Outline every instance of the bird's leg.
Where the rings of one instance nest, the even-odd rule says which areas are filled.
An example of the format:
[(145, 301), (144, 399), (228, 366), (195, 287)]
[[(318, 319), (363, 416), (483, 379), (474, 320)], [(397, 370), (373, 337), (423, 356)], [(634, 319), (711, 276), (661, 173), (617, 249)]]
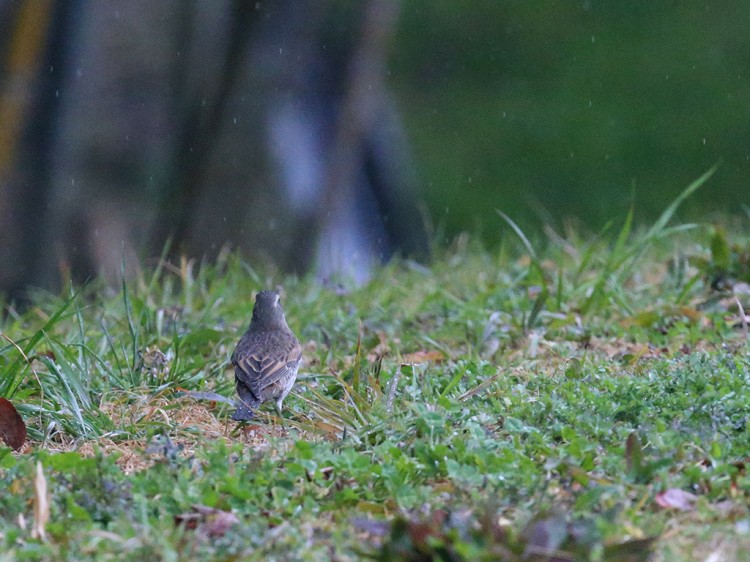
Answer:
[(281, 412), (282, 410), (282, 400), (275, 401), (274, 404), (274, 408), (283, 428), (286, 429), (286, 426)]

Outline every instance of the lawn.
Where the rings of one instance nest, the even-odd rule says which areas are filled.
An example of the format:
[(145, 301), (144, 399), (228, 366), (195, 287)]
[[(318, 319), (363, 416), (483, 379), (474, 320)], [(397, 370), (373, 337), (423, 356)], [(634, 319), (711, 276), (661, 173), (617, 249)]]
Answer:
[[(706, 178), (693, 183), (653, 225), (635, 228), (631, 211), (600, 233), (586, 236), (572, 229), (529, 240), (507, 216), (496, 216), (504, 243), (492, 251), (461, 235), (447, 248), (436, 248), (430, 265), (394, 260), (362, 287), (321, 283), (260, 269), (227, 251), (214, 263), (160, 261), (115, 289), (96, 280), (58, 295), (35, 294), (25, 311), (6, 304), (0, 351), (0, 395), (12, 401), (26, 424), (28, 439), (18, 452), (0, 445), (0, 560), (351, 560), (369, 557), (380, 560), (750, 560), (750, 427), (750, 365), (745, 311), (750, 307), (748, 218), (724, 218), (721, 223), (686, 225), (675, 220), (676, 209)], [(267, 404), (254, 424), (233, 423), (230, 404), (192, 399), (181, 391), (199, 390), (234, 396), (230, 352), (249, 322), (255, 291), (279, 289), (289, 323), (303, 345), (305, 362), (280, 420)], [(9, 410), (0, 408), (0, 431), (10, 422)]]

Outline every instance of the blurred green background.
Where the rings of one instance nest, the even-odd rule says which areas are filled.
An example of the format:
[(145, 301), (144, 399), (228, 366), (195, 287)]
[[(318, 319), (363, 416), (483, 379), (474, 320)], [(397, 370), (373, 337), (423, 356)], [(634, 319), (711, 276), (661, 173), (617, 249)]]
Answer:
[(705, 218), (715, 211), (743, 212), (748, 201), (750, 98), (750, 2), (599, 2), (525, 1), (456, 3), (447, 1), (411, 0), (402, 5), (401, 21), (391, 60), (391, 78), (414, 151), (424, 198), (436, 223), (445, 226), (448, 237), (464, 229), (478, 228), (489, 243), (498, 239), (502, 230), (496, 207), (533, 231), (549, 220), (555, 226), (572, 217), (587, 228), (598, 229), (608, 221), (621, 218), (634, 199), (637, 220), (648, 221), (657, 215), (685, 186), (719, 161), (719, 172), (682, 208), (682, 218)]
[(504, 211), (531, 236), (548, 224), (559, 230), (571, 220), (585, 236), (623, 218), (632, 202), (637, 222), (651, 222), (687, 185), (718, 163), (718, 172), (680, 208), (678, 220), (714, 221), (722, 212), (747, 217), (750, 152), (747, 132), (750, 121), (750, 2), (551, 1), (339, 0), (138, 4), (123, 0), (81, 4), (0, 1), (0, 294), (23, 297), (28, 286), (59, 288), (68, 278), (80, 283), (99, 274), (112, 283), (137, 270), (141, 262), (159, 255), (215, 257), (227, 244), (254, 262), (271, 262), (288, 271), (365, 281), (376, 266), (397, 254), (425, 260), (430, 236), (440, 245), (467, 230), (493, 245), (507, 229), (495, 210)]

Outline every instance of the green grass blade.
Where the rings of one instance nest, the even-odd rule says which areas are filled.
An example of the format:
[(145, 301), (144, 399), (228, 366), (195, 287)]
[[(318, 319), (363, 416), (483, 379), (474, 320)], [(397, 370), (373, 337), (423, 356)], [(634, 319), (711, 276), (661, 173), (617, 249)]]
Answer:
[(79, 289), (59, 306), (40, 329), (35, 332), (24, 344), (22, 348), (23, 351), (5, 372), (5, 376), (0, 386), (0, 396), (7, 398), (11, 398), (19, 387), (29, 367), (27, 359), (31, 357), (33, 351), (46, 334), (52, 331), (53, 327), (60, 321), (67, 310), (75, 300), (80, 292)]
[(441, 393), (439, 398), (445, 398), (458, 384), (465, 374), (468, 367), (468, 363), (466, 363), (456, 374), (449, 382)]
[(538, 261), (537, 255), (531, 243), (521, 229), (510, 217), (500, 210), (496, 209), (496, 213), (508, 224), (518, 237), (520, 239), (530, 256), (533, 261)]
[(657, 220), (648, 231), (645, 239), (651, 239), (657, 237), (663, 230), (681, 204), (693, 193), (708, 181), (718, 168), (718, 164), (716, 164), (686, 187), (675, 199), (661, 214)]

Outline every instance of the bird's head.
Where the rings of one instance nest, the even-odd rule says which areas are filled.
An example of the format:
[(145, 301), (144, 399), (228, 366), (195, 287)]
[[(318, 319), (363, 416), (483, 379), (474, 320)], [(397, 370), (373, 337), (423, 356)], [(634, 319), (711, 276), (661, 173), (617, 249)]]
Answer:
[(280, 296), (274, 291), (261, 291), (256, 295), (256, 299), (253, 311), (251, 327), (254, 329), (277, 329), (286, 327), (286, 323), (283, 311), (280, 302)]

